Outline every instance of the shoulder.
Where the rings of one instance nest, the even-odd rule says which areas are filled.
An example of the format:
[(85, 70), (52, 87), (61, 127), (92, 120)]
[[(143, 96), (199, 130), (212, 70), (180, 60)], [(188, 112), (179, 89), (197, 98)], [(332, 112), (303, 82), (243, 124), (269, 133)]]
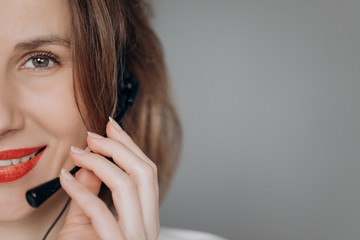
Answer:
[(173, 228), (161, 227), (160, 232), (160, 234), (158, 240), (225, 240), (227, 239), (212, 234), (198, 231), (183, 229)]

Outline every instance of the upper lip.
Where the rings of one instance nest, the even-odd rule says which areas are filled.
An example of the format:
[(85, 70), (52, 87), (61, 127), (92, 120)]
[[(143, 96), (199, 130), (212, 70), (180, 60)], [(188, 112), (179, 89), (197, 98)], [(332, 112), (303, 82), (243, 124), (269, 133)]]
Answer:
[(0, 152), (0, 160), (6, 160), (19, 158), (30, 155), (31, 154), (46, 146), (39, 146), (37, 147), (26, 148), (12, 149), (1, 151)]

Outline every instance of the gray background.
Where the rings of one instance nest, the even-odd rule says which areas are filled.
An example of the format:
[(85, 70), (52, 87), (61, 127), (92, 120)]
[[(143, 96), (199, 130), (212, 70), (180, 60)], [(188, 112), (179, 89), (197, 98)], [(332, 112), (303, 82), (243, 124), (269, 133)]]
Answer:
[(161, 225), (195, 229), (215, 233), (231, 239), (268, 240), (341, 240), (360, 239), (360, 107), (360, 79), (360, 1), (336, 0), (246, 0), (153, 0), (156, 14), (153, 23), (163, 43), (184, 128), (184, 146), (181, 163), (170, 193), (161, 208)]

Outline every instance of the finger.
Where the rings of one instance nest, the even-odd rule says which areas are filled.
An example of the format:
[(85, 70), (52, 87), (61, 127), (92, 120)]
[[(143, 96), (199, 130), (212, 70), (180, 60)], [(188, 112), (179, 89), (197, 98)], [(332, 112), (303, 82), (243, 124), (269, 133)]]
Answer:
[(94, 153), (89, 153), (73, 148), (71, 154), (72, 159), (76, 165), (86, 168), (92, 171), (108, 186), (112, 193), (114, 205), (119, 217), (119, 223), (126, 237), (138, 239), (142, 239), (145, 235), (142, 211), (139, 198), (137, 191), (136, 184), (131, 177), (113, 163), (105, 159), (104, 157)]
[(107, 136), (111, 139), (113, 139), (123, 144), (137, 155), (151, 167), (154, 173), (154, 181), (155, 183), (157, 196), (159, 195), (158, 182), (157, 168), (156, 164), (147, 157), (142, 151), (134, 142), (131, 137), (127, 134), (115, 120), (110, 117), (109, 116), (109, 121), (106, 127)]
[[(100, 189), (101, 183), (100, 179), (93, 173), (86, 169), (82, 168), (76, 174), (75, 178), (95, 195), (98, 195)], [(70, 206), (65, 222), (65, 224), (87, 224), (91, 221), (90, 220), (77, 203), (73, 201)]]
[(142, 159), (155, 168), (156, 168), (156, 166), (153, 161), (150, 160), (143, 152), (134, 142), (131, 137), (127, 134), (115, 120), (110, 117), (109, 116), (109, 121), (107, 124), (106, 129), (106, 133), (109, 138), (112, 139), (116, 140), (122, 143), (131, 150)]
[[(131, 176), (133, 177), (136, 183), (142, 211), (144, 218), (145, 229), (149, 236), (154, 236), (158, 234), (159, 228), (159, 222), (158, 191), (158, 184), (156, 167), (147, 163), (127, 147), (123, 144), (112, 139), (106, 138), (90, 133), (88, 139), (88, 145), (91, 150), (100, 154), (111, 157), (113, 158), (114, 162)], [(113, 135), (122, 135), (126, 134), (123, 130)]]
[[(151, 167), (150, 171), (153, 171), (149, 174), (154, 176), (153, 181), (147, 181), (147, 179), (144, 179), (147, 183), (155, 185), (155, 197), (147, 191), (152, 191), (152, 188), (145, 184), (141, 185), (139, 188), (139, 194), (142, 200), (141, 202), (143, 210), (144, 220), (148, 230), (147, 231), (150, 236), (158, 235), (160, 229), (160, 225), (158, 217), (159, 213), (159, 190), (158, 179), (157, 168), (156, 164), (147, 157), (142, 151), (134, 142), (131, 137), (127, 134), (115, 120), (109, 117), (109, 121), (106, 127), (106, 132), (108, 137), (115, 140), (120, 142), (130, 149)], [(157, 229), (156, 233), (151, 233), (150, 229)], [(148, 198), (155, 199), (152, 203)], [(157, 216), (157, 221), (154, 221), (154, 216)]]
[(102, 201), (96, 196), (88, 189), (77, 180), (69, 173), (62, 169), (60, 176), (60, 181), (63, 188), (69, 195), (78, 205), (81, 209), (89, 218), (94, 228), (98, 235), (102, 239), (124, 239), (124, 238), (112, 214), (103, 201)]

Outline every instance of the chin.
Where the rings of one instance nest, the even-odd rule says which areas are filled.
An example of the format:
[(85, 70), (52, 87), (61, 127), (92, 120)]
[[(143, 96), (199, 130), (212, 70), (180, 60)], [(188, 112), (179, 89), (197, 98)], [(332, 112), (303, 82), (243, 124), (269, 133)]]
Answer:
[(14, 221), (26, 218), (28, 216), (35, 211), (35, 209), (31, 207), (30, 207), (25, 198), (25, 191), (21, 191), (13, 189), (11, 190), (13, 191), (0, 191), (0, 221)]
[[(32, 208), (27, 202), (25, 194), (28, 190), (45, 182), (58, 176), (59, 170), (63, 167), (70, 169), (74, 166), (72, 162), (68, 157), (67, 151), (71, 147), (55, 148), (47, 146), (39, 145), (39, 151), (35, 152), (34, 158), (32, 158), (23, 164), (19, 164), (19, 169), (16, 168), (17, 166), (9, 168), (7, 172), (13, 173), (15, 174), (4, 174), (5, 171), (1, 172), (1, 167), (0, 170), (0, 196), (0, 221), (14, 221), (29, 220), (29, 217), (33, 217), (37, 214), (51, 214), (51, 210), (57, 207), (66, 198), (66, 194), (62, 191), (60, 191), (50, 198), (39, 208)], [(25, 169), (22, 174), (18, 174), (17, 170)], [(26, 167), (28, 163), (33, 164), (28, 168)]]

